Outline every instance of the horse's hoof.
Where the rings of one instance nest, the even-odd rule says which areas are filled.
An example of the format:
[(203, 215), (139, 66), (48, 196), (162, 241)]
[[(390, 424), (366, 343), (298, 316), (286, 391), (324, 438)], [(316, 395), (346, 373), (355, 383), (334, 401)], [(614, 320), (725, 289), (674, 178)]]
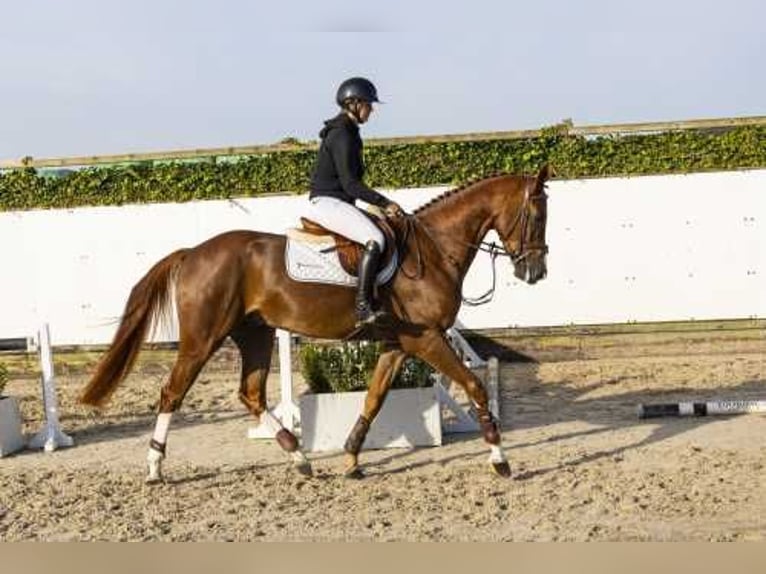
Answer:
[(503, 462), (495, 463), (491, 463), (494, 471), (498, 476), (505, 478), (511, 478), (511, 469), (509, 463), (506, 461)]
[(312, 467), (310, 463), (306, 462), (307, 463), (303, 463), (295, 465), (295, 469), (300, 475), (308, 477), (313, 477), (313, 471)]
[(358, 467), (354, 467), (344, 470), (344, 476), (346, 479), (359, 480), (365, 478), (365, 475), (361, 468), (357, 466)]
[(147, 476), (145, 480), (145, 484), (150, 485), (154, 485), (159, 484), (164, 482), (164, 480), (162, 476), (153, 476), (149, 475), (151, 476)]

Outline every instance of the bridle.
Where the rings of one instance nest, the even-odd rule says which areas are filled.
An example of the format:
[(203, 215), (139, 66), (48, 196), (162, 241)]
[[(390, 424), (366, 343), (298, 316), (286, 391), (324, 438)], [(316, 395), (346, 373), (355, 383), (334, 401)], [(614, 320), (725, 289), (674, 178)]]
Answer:
[[(502, 244), (484, 241), (477, 243), (454, 240), (464, 245), (489, 254), (492, 268), (492, 280), (491, 287), (483, 294), (474, 298), (467, 298), (461, 295), (463, 302), (469, 306), (478, 306), (488, 303), (493, 299), (496, 286), (496, 260), (498, 256), (509, 257), (515, 265), (532, 255), (543, 255), (548, 253), (548, 245), (542, 242), (535, 241), (528, 237), (534, 228), (530, 229), (530, 205), (535, 202), (546, 201), (547, 195), (544, 190), (539, 194), (532, 196), (530, 192), (530, 185), (526, 185), (524, 193), (524, 198), (508, 231), (500, 237)], [(402, 272), (410, 279), (417, 279), (422, 277), (424, 267), (419, 243), (414, 232), (414, 225), (416, 221), (441, 254), (457, 268), (459, 264), (452, 255), (445, 253), (433, 238), (430, 229), (413, 215), (407, 215), (406, 226), (403, 241), (405, 245), (410, 234), (415, 235), (417, 270), (414, 275), (408, 275), (402, 266)], [(509, 238), (518, 227), (521, 226), (519, 248), (509, 253), (504, 245), (510, 242)]]
[[(540, 255), (548, 254), (548, 248), (547, 244), (534, 241), (528, 238), (531, 231), (535, 228), (530, 229), (529, 225), (530, 219), (530, 205), (539, 202), (547, 201), (547, 195), (544, 190), (539, 194), (531, 197), (530, 190), (530, 186), (527, 184), (524, 194), (524, 199), (509, 230), (501, 240), (504, 246), (509, 241), (508, 239), (518, 225), (521, 225), (520, 240), (518, 250), (510, 253), (504, 250), (502, 254), (510, 257), (514, 264), (522, 261), (533, 254)], [(482, 242), (482, 245), (488, 245), (494, 248), (499, 247), (494, 242), (490, 243)]]
[[(480, 296), (473, 298), (462, 297), (462, 302), (469, 306), (478, 306), (488, 303), (493, 299), (496, 286), (496, 260), (499, 255), (509, 257), (515, 266), (531, 255), (542, 255), (547, 254), (548, 250), (547, 244), (534, 241), (529, 237), (535, 228), (530, 229), (530, 205), (534, 202), (547, 201), (547, 195), (543, 189), (540, 194), (532, 196), (530, 192), (530, 185), (526, 185), (524, 193), (524, 198), (508, 231), (500, 237), (502, 244), (498, 245), (494, 242), (481, 241), (478, 245), (471, 246), (490, 255), (492, 274), (492, 280), (490, 288)], [(510, 243), (510, 237), (519, 225), (521, 227), (519, 246), (517, 250), (508, 252), (504, 245)]]

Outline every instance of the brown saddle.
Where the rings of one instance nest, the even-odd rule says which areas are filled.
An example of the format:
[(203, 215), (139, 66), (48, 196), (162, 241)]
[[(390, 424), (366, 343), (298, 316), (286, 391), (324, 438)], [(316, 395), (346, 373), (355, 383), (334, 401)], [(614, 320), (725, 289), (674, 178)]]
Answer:
[[(301, 217), (300, 219), (302, 226), (300, 230), (301, 234), (310, 236), (314, 238), (331, 237), (335, 245), (328, 248), (337, 250), (341, 266), (346, 272), (355, 277), (358, 275), (358, 265), (362, 255), (364, 247), (360, 244), (321, 225), (309, 219)], [(394, 230), (385, 219), (377, 217), (368, 213), (364, 213), (383, 233), (386, 240), (386, 248), (380, 260), (378, 268), (382, 269), (387, 266), (396, 253), (396, 238)]]

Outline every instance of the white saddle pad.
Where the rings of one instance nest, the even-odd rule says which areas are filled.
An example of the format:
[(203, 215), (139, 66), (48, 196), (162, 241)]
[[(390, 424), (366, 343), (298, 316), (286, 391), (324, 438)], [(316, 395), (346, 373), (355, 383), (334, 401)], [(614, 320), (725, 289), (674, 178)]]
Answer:
[[(297, 281), (332, 284), (352, 287), (357, 285), (357, 278), (347, 273), (342, 267), (332, 241), (323, 243), (314, 242), (308, 243), (296, 240), (288, 236), (285, 252), (285, 260), (287, 273), (290, 278)], [(377, 274), (376, 283), (381, 286), (392, 278), (397, 268), (398, 254), (394, 253), (393, 259)]]

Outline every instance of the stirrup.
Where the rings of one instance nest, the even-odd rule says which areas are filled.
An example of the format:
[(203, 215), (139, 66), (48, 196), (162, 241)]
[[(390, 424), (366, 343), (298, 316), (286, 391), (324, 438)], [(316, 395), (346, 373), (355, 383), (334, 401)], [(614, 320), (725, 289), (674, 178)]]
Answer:
[(357, 308), (356, 328), (372, 325), (387, 317), (386, 313), (382, 311), (375, 311), (367, 304), (364, 308)]

